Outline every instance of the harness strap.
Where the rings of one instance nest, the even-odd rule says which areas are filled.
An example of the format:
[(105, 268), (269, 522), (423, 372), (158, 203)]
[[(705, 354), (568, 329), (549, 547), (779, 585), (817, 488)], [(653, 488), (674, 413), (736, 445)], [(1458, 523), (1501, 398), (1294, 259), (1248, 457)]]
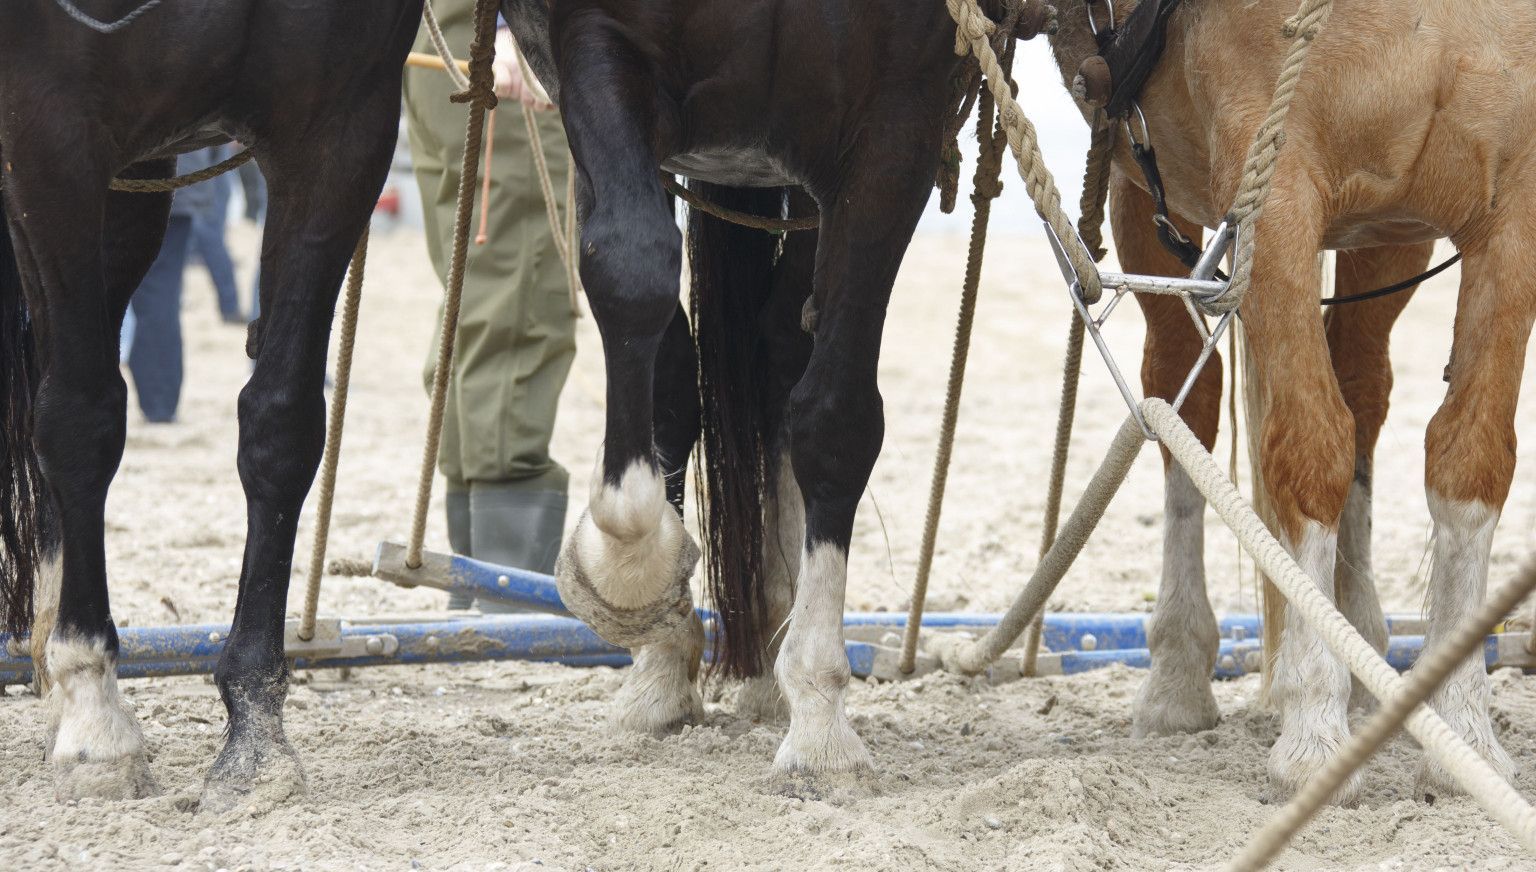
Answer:
[(1132, 155), (1142, 172), (1155, 207), (1154, 221), (1160, 243), (1188, 269), (1194, 269), (1202, 254), (1202, 249), (1176, 228), (1171, 218), (1167, 203), (1166, 193), (1157, 163), (1155, 149), (1148, 145), (1133, 141), (1131, 145)]

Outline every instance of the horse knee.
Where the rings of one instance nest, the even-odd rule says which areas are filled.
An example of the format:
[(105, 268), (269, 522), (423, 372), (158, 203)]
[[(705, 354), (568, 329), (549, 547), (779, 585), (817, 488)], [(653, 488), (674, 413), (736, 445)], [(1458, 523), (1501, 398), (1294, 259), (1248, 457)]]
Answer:
[(1337, 392), (1323, 391), (1304, 396), (1278, 397), (1266, 414), (1261, 433), (1261, 471), (1282, 531), (1293, 544), (1299, 542), (1305, 521), (1311, 520), (1331, 529), (1335, 526), (1344, 508), (1354, 474), (1354, 423)]
[[(681, 272), (682, 237), (680, 231), (663, 210), (653, 216), (599, 207), (583, 226), (580, 272), (595, 318), (604, 326), (603, 335), (622, 335), (625, 342), (637, 335), (649, 338), (649, 363), (654, 363), (655, 351), (677, 309), (678, 283)], [(611, 352), (620, 343), (608, 342)]]
[(850, 523), (853, 509), (867, 484), (883, 442), (884, 428), (883, 400), (871, 377), (866, 384), (833, 384), (813, 370), (807, 373), (791, 393), (788, 410), (791, 466), (803, 493), (807, 509), (814, 514), (820, 505), (829, 501), (839, 503)]
[(91, 385), (65, 384), (45, 378), (34, 407), (33, 439), (40, 468), (52, 487), (63, 493), (78, 489), (97, 491), (107, 487), (120, 459), (126, 436), (126, 384), (115, 372)]

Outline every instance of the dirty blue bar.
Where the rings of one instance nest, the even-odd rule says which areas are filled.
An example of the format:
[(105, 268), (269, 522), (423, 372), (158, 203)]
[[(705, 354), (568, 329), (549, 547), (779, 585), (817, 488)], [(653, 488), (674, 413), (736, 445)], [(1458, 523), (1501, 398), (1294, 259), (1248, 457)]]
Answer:
[[(1151, 654), (1145, 649), (1123, 649), (1067, 652), (1061, 653), (1061, 670), (1063, 674), (1077, 674), (1118, 664), (1136, 668), (1149, 668)], [(1223, 640), (1220, 645), (1217, 665), (1213, 675), (1221, 680), (1241, 677), (1249, 672), (1244, 666), (1246, 654), (1260, 651), (1260, 643), (1256, 640), (1238, 642)], [(1389, 638), (1385, 659), (1399, 673), (1411, 668), (1424, 650), (1424, 636), (1394, 636)], [(1498, 664), (1498, 636), (1489, 636), (1483, 647), (1484, 661), (1489, 668)], [(1221, 664), (1228, 655), (1233, 658), (1233, 666), (1229, 668)]]

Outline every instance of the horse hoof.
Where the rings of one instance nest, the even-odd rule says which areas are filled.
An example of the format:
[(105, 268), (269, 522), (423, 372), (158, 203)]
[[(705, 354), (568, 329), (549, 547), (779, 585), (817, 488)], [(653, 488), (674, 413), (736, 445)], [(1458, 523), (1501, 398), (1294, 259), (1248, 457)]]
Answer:
[(695, 683), (705, 640), (702, 622), (690, 608), (683, 635), (636, 649), (633, 664), (614, 702), (616, 727), (624, 731), (651, 734), (671, 732), (684, 724), (702, 721), (704, 713), (702, 699)]
[(736, 704), (736, 711), (739, 717), (756, 722), (783, 722), (789, 718), (789, 706), (772, 674), (748, 678), (742, 685), (739, 691)]
[(152, 796), (158, 792), (158, 787), (151, 774), (146, 755), (142, 751), (107, 760), (96, 760), (77, 758), (68, 760), (54, 759), (55, 791), (58, 801), (65, 802), (89, 798), (107, 800), (131, 800)]
[[(1459, 796), (1466, 792), (1446, 768), (1434, 759), (1426, 757), (1421, 763), (1415, 781), (1413, 797), (1422, 801), (1432, 803), (1438, 799)], [(1485, 734), (1466, 737), (1468, 742), (1481, 758), (1489, 763), (1497, 774), (1507, 782), (1513, 783), (1518, 769), (1491, 732), (1491, 726)]]
[[(602, 638), (614, 645), (634, 649), (687, 637), (692, 633), (690, 622), (697, 623), (688, 582), (701, 553), (669, 508), (665, 517), (676, 528), (665, 526), (637, 540), (625, 541), (604, 533), (592, 520), (590, 510), (583, 515), (574, 533), (568, 538), (555, 567), (556, 583), (565, 606)], [(611, 602), (616, 595), (659, 584), (661, 591), (647, 602), (630, 605)]]
[(209, 771), (199, 802), (199, 811), (221, 814), (240, 809), (267, 810), (301, 799), (307, 795), (307, 784), (299, 757), (285, 738), (262, 740), (237, 740), (232, 736)]
[(872, 768), (867, 765), (847, 771), (814, 773), (803, 771), (775, 771), (769, 792), (777, 795), (809, 801), (820, 801), (841, 806), (876, 794), (876, 779)]
[[(1308, 739), (1290, 740), (1283, 732), (1271, 751), (1269, 763), (1270, 784), (1266, 796), (1272, 802), (1279, 803), (1289, 800), (1319, 771), (1337, 754), (1347, 735), (1335, 739), (1315, 736)], [(1353, 807), (1358, 804), (1363, 788), (1361, 774), (1357, 771), (1341, 784), (1329, 800), (1330, 804), (1343, 807)]]
[(865, 746), (844, 717), (821, 729), (797, 727), (793, 721), (775, 757), (774, 769), (783, 775), (814, 778), (844, 774), (863, 777), (873, 773), (873, 761)]
[(1219, 709), (1208, 680), (1202, 678), (1196, 682), (1157, 682), (1155, 674), (1146, 679), (1133, 707), (1132, 737), (1136, 739), (1202, 732), (1216, 727), (1220, 718)]

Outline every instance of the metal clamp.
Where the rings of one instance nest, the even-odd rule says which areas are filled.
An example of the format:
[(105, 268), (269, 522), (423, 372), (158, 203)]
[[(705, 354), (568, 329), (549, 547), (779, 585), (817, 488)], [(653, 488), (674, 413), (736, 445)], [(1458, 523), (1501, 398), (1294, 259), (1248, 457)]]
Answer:
[(1171, 405), (1175, 411), (1180, 409), (1229, 326), (1235, 313), (1229, 312), (1219, 317), (1214, 328), (1209, 327), (1194, 301), (1218, 298), (1227, 292), (1231, 283), (1212, 280), (1217, 267), (1233, 244), (1235, 232), (1223, 221), (1188, 279), (1130, 274), (1100, 273), (1100, 286), (1114, 293), (1095, 315), (1083, 297), (1081, 280), (1054, 229), (1046, 222), (1045, 229), (1068, 289), (1071, 300), (1108, 369), (1122, 397), (1147, 439), (1156, 441), (1156, 437), (1142, 415), (1139, 399), (1122, 372), (1103, 337), (1102, 328), (1126, 294), (1145, 293), (1178, 296), (1202, 340), (1201, 352)]

